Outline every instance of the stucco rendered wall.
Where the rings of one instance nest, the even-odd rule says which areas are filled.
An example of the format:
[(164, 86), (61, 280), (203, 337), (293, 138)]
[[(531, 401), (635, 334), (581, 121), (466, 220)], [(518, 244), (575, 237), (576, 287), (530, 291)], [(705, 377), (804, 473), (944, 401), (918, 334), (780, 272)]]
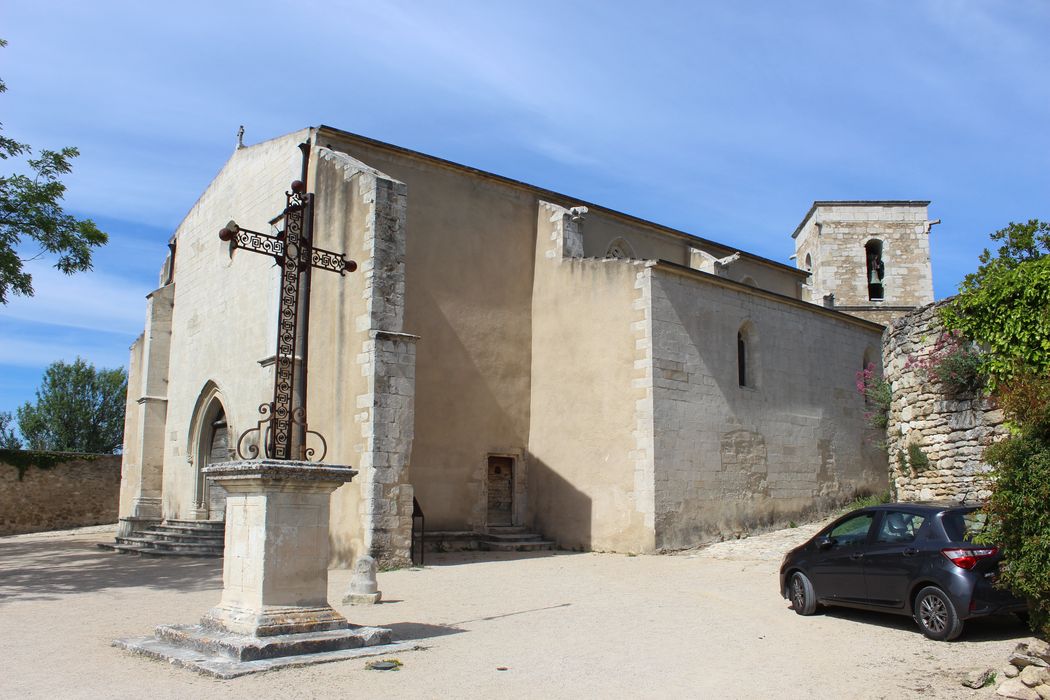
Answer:
[[(117, 521), (120, 483), (120, 469), (121, 457), (117, 455), (63, 455), (56, 453), (44, 453), (48, 468), (29, 466), (19, 481), (19, 468), (0, 459), (0, 536), (112, 523)], [(32, 458), (32, 452), (19, 452), (19, 459)]]
[(416, 335), (415, 418), (410, 478), (426, 519), (427, 530), (481, 530), (485, 525), (487, 455), (523, 453), (528, 440), (530, 399), (531, 307), (536, 202), (531, 192), (426, 159), (327, 133), (320, 139), (408, 185), (405, 267), (405, 332)]
[(646, 373), (649, 340), (646, 313), (647, 263), (573, 258), (566, 254), (565, 236), (577, 235), (588, 226), (587, 216), (574, 222), (566, 208), (541, 203), (537, 224), (536, 284), (533, 298), (531, 426), (528, 457), (529, 524), (566, 548), (643, 552), (653, 551), (651, 394)]
[[(717, 277), (658, 268), (652, 270), (653, 419), (655, 426), (655, 481), (656, 547), (677, 548), (778, 524), (836, 506), (860, 494), (887, 490), (886, 454), (872, 444), (863, 420), (864, 404), (853, 383), (866, 353), (878, 358), (879, 328), (866, 323), (720, 281)], [(742, 329), (747, 340), (747, 386), (738, 385), (737, 333)]]
[[(883, 355), (885, 375), (891, 382), (892, 395), (887, 432), (887, 447), (890, 459), (890, 471), (898, 499), (903, 501), (950, 500), (970, 503), (985, 501), (990, 495), (990, 467), (983, 459), (984, 448), (1007, 435), (1003, 414), (983, 395), (948, 396), (936, 376), (930, 377), (915, 361), (927, 356), (943, 330), (937, 311), (943, 301), (919, 309), (894, 321), (884, 332)], [(917, 469), (908, 460), (909, 445), (916, 445), (929, 461), (928, 467)]]
[(308, 138), (309, 131), (301, 131), (236, 151), (196, 203), (176, 231), (175, 292), (171, 326), (171, 344), (163, 474), (163, 516), (189, 519), (208, 515), (197, 510), (195, 502), (198, 459), (192, 424), (202, 391), (214, 384), (225, 410), (229, 433), (234, 441), (244, 430), (257, 426), (259, 404), (272, 400), (273, 385), (272, 364), (265, 363), (275, 352), (278, 269), (270, 257), (243, 250), (230, 254), (228, 244), (218, 239), (218, 232), (231, 218), (244, 228), (272, 234), (268, 221), (285, 208), (285, 193), (293, 179), (300, 178), (300, 153), (296, 145)]
[[(589, 210), (587, 216), (587, 224), (582, 231), (583, 257), (604, 258), (614, 242), (627, 241), (635, 260), (664, 260), (684, 266), (693, 265), (693, 250), (702, 250), (714, 259), (724, 259), (734, 255), (737, 249), (667, 232), (656, 227), (620, 218), (600, 210)], [(787, 268), (746, 254), (736, 256), (732, 263), (718, 273), (735, 281), (751, 280), (757, 287), (783, 295), (798, 298), (802, 278)]]

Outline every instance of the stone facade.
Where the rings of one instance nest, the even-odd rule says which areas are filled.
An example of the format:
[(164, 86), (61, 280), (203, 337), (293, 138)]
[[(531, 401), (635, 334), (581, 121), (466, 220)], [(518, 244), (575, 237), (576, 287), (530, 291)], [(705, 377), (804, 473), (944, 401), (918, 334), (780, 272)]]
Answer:
[[(933, 301), (933, 287), (930, 260), (929, 234), (932, 225), (940, 222), (928, 220), (927, 201), (884, 201), (880, 202), (832, 201), (816, 201), (794, 232), (796, 267), (812, 273), (804, 297), (809, 301), (827, 306), (885, 325), (901, 314)], [(868, 254), (876, 254), (878, 269), (873, 279)], [(876, 288), (869, 285), (873, 280), (879, 280)]]
[[(37, 461), (46, 467), (28, 465), (19, 479), (20, 468), (0, 459), (0, 536), (112, 523), (117, 521), (121, 455), (80, 456), (42, 453)], [(19, 451), (18, 459), (32, 458), (33, 453)]]
[[(884, 333), (883, 360), (885, 375), (891, 381), (892, 395), (887, 432), (887, 445), (891, 476), (897, 496), (901, 501), (948, 500), (966, 502), (983, 501), (990, 496), (988, 473), (991, 469), (982, 459), (984, 448), (1007, 434), (1002, 413), (982, 396), (967, 395), (958, 397), (948, 397), (936, 377), (928, 377), (926, 371), (913, 363), (929, 352), (942, 330), (937, 311), (942, 302), (925, 306), (894, 321)], [(929, 463), (918, 469), (912, 463), (920, 453)]]
[[(171, 257), (148, 306), (145, 335), (133, 346), (122, 520), (159, 510), (164, 517), (217, 518), (222, 508), (201, 472), (213, 455), (202, 449), (220, 414), (232, 439), (258, 421), (257, 407), (272, 393), (277, 277), (271, 260), (224, 246), (215, 234), (232, 216), (248, 229), (265, 230), (299, 164), (299, 142), (311, 143), (310, 189), (316, 193), (315, 244), (358, 261), (357, 273), (312, 277), (308, 359), (310, 428), (327, 436), (328, 462), (351, 465), (360, 475), (331, 496), (332, 563), (348, 566), (365, 553), (387, 566), (407, 563), (414, 501), (422, 507), (428, 532), (482, 533), (499, 523), (534, 528), (566, 548), (645, 552), (684, 546), (790, 520), (885, 486), (885, 456), (864, 446), (861, 400), (852, 389), (853, 373), (869, 358), (877, 363), (881, 326), (807, 301), (809, 272), (601, 206), (331, 128), (317, 127), (237, 150), (174, 233)], [(926, 208), (907, 208), (909, 232), (923, 224)], [(748, 383), (737, 381), (742, 346), (747, 352)], [(510, 477), (494, 483), (488, 477), (494, 459)], [(912, 267), (888, 269), (904, 285)], [(882, 228), (898, 226), (900, 214), (890, 222), (869, 215)]]

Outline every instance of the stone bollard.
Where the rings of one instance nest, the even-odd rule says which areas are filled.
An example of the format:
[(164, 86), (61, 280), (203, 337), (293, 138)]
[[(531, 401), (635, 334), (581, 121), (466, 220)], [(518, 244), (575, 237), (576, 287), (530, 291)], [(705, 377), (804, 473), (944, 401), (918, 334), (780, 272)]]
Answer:
[(343, 599), (342, 603), (351, 605), (376, 604), (381, 600), (382, 595), (378, 588), (377, 579), (377, 565), (373, 557), (366, 555), (362, 555), (355, 561), (354, 572), (347, 595)]

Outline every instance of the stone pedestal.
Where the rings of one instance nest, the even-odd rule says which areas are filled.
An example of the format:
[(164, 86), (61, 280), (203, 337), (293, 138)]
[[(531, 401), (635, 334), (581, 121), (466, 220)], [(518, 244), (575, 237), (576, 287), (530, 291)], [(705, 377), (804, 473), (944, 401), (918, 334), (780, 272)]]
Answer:
[[(390, 630), (354, 626), (327, 603), (329, 547), (329, 494), (358, 473), (349, 467), (290, 461), (254, 460), (222, 463), (205, 468), (204, 473), (227, 491), (223, 594), (218, 604), (206, 613), (198, 626), (160, 626), (152, 638), (115, 641), (115, 645), (224, 678), (287, 665), (330, 661), (361, 654), (361, 647), (390, 644)], [(375, 654), (393, 650), (387, 646), (376, 649)]]

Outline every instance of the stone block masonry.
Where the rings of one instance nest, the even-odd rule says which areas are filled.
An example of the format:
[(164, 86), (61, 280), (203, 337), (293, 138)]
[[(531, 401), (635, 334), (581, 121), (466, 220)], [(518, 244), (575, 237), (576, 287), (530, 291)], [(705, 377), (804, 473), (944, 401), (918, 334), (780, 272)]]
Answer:
[(121, 474), (121, 455), (85, 455), (66, 453), (40, 453), (2, 450), (0, 454), (0, 536), (55, 530), (116, 522)]
[[(894, 321), (884, 332), (883, 357), (885, 376), (891, 380), (892, 396), (887, 433), (887, 448), (890, 460), (890, 475), (898, 500), (907, 501), (948, 499), (968, 503), (986, 500), (990, 495), (989, 466), (982, 457), (986, 447), (1007, 434), (1002, 413), (983, 396), (949, 397), (936, 379), (928, 378), (924, 369), (913, 364), (915, 360), (927, 355), (943, 330), (937, 311), (944, 301), (927, 305)], [(922, 454), (929, 463), (917, 468), (909, 454), (910, 445), (913, 455)]]

